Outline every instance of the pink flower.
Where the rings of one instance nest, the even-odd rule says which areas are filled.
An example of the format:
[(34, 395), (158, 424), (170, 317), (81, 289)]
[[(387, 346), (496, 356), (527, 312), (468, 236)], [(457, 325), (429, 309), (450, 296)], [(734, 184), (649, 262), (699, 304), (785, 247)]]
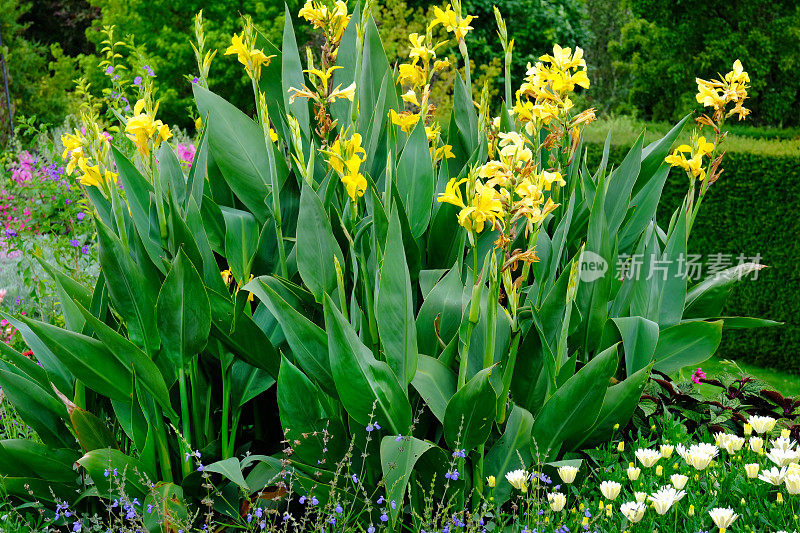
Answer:
[(182, 143), (177, 146), (176, 151), (178, 158), (182, 161), (190, 165), (192, 164), (195, 155), (196, 149), (193, 144), (184, 144)]
[(707, 376), (705, 372), (703, 372), (701, 368), (698, 368), (693, 372), (691, 380), (696, 384), (700, 384), (701, 383), (701, 379), (705, 379)]

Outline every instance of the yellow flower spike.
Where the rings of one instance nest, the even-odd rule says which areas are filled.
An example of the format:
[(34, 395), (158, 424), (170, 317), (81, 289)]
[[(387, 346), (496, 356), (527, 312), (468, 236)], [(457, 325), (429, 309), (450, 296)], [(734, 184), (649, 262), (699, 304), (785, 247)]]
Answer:
[(231, 281), (232, 281), (233, 277), (232, 273), (230, 269), (227, 269), (220, 272), (222, 278), (224, 283), (226, 286), (230, 285)]
[(356, 174), (348, 174), (341, 178), (342, 183), (344, 184), (348, 195), (352, 201), (356, 201), (358, 198), (363, 196), (367, 186), (366, 178), (362, 174), (358, 173)]
[(394, 109), (390, 110), (389, 115), (394, 125), (398, 125), (403, 132), (409, 133), (414, 127), (419, 120), (420, 116), (421, 115), (405, 112), (398, 114)]
[(494, 488), (496, 484), (496, 481), (495, 476), (488, 476), (486, 482), (487, 486), (491, 488)]

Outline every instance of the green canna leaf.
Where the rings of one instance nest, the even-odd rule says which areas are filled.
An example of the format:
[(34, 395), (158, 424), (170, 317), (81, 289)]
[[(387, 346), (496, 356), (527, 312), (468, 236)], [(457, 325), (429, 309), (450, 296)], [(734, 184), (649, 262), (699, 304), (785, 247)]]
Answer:
[(587, 364), (571, 377), (549, 398), (536, 418), (532, 430), (534, 445), (534, 454), (546, 460), (554, 459), (564, 442), (589, 429), (597, 420), (610, 378), (616, 370), (618, 361), (617, 345), (614, 345), (591, 359)]
[[(361, 341), (352, 327), (345, 319), (327, 294), (324, 301), (325, 324), (327, 333), (330, 363), (336, 389), (344, 407), (350, 416), (359, 424), (365, 426), (372, 421), (387, 428), (395, 434), (408, 433), (412, 421), (411, 408), (405, 390), (387, 364), (376, 359), (371, 352)], [(371, 415), (374, 411), (374, 417), (371, 421)]]
[(279, 322), (296, 362), (306, 374), (319, 384), (329, 395), (336, 396), (336, 391), (331, 370), (328, 353), (328, 343), (326, 332), (307, 318), (290, 304), (260, 277), (250, 282), (244, 289), (253, 293), (266, 305), (272, 314)]
[(418, 354), (416, 328), (414, 316), (414, 305), (409, 271), (406, 261), (400, 224), (397, 211), (393, 211), (391, 216), (384, 255), (379, 275), (379, 285), (376, 304), (376, 315), (382, 346), (387, 362), (404, 388), (412, 380), (416, 371)]
[(100, 249), (100, 262), (107, 281), (106, 285), (115, 309), (125, 322), (130, 339), (150, 354), (155, 354), (161, 344), (155, 318), (156, 287), (159, 280), (145, 278), (143, 272), (133, 261), (129, 252), (125, 248), (117, 236), (102, 222), (95, 219)]
[(409, 136), (397, 163), (395, 178), (397, 190), (408, 216), (411, 232), (414, 238), (418, 238), (425, 233), (431, 218), (432, 201), (434, 190), (434, 178), (428, 142), (424, 125), (420, 120)]
[(659, 327), (657, 323), (642, 317), (620, 317), (612, 319), (622, 337), (626, 366), (626, 375), (630, 376), (649, 365), (653, 360), (655, 350), (659, 336)]
[(496, 414), (497, 395), (488, 378), (495, 367), (490, 367), (480, 371), (449, 399), (445, 412), (444, 421), (444, 434), (446, 441), (450, 447), (464, 449), (468, 452), (487, 441), (490, 434)]
[(721, 340), (723, 324), (722, 320), (712, 322), (695, 321), (691, 322), (683, 322), (661, 330), (654, 354), (655, 369), (668, 374), (672, 373), (686, 366), (697, 366), (712, 356), (718, 347)]
[(162, 350), (174, 366), (185, 366), (191, 358), (200, 352), (206, 346), (211, 326), (211, 315), (209, 299), (202, 280), (182, 248), (178, 253), (160, 291), (157, 303), (157, 322), (162, 341)]
[(136, 459), (118, 450), (107, 448), (89, 451), (75, 462), (86, 469), (97, 487), (99, 494), (108, 498), (118, 497), (122, 494), (129, 498), (137, 497), (141, 500), (150, 492), (141, 480), (145, 476), (155, 480), (155, 473), (146, 469), (145, 465)]
[(344, 267), (345, 263), (343, 254), (332, 232), (329, 218), (320, 199), (311, 187), (303, 182), (297, 226), (297, 234), (296, 257), (298, 269), (304, 283), (314, 295), (317, 301), (322, 302), (322, 293), (335, 294), (337, 282), (334, 258)]
[(532, 414), (518, 405), (514, 405), (508, 418), (503, 434), (487, 453), (484, 466), (484, 473), (495, 477), (495, 487), (492, 493), (496, 505), (502, 505), (510, 496), (512, 488), (505, 477), (506, 473), (521, 468), (525, 469), (531, 463), (532, 457), (530, 447), (532, 441), (531, 436), (534, 420)]
[[(265, 200), (269, 192), (266, 148), (263, 129), (249, 117), (227, 101), (195, 83), (192, 88), (201, 117), (208, 117), (206, 127), (210, 152), (227, 185), (262, 225), (268, 217)], [(211, 173), (208, 180), (213, 181)]]
[(425, 453), (436, 446), (432, 443), (412, 437), (404, 437), (386, 436), (381, 441), (380, 450), (381, 466), (388, 500), (397, 504), (390, 507), (392, 528), (403, 508), (403, 503), (408, 483), (417, 462)]
[(444, 423), (447, 404), (456, 392), (457, 386), (457, 375), (443, 363), (434, 358), (420, 353), (417, 371), (411, 384), (415, 388), (439, 422)]

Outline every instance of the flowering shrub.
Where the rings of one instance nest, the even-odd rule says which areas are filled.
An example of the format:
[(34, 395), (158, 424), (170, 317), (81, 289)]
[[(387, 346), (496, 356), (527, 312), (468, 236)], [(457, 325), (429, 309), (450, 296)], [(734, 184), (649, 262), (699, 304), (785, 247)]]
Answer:
[[(226, 515), (306, 530), (342, 524), (368, 531), (404, 527), (439, 531), (456, 519), (469, 529), (495, 509), (521, 510), (514, 491), (530, 494), (530, 465), (553, 469), (591, 439), (603, 439), (632, 417), (651, 369), (668, 373), (703, 361), (715, 352), (725, 324), (757, 326), (768, 322), (719, 316), (727, 289), (736, 276), (712, 277), (691, 288), (679, 268), (697, 208), (720, 163), (706, 141), (668, 153), (687, 117), (663, 138), (644, 148), (641, 137), (619, 167), (588, 170), (584, 164), (581, 128), (594, 119), (594, 110), (575, 111), (574, 92), (590, 86), (582, 50), (557, 47), (529, 69), (513, 98), (509, 71), (512, 48), (500, 13), (496, 17), (506, 57), (505, 102), (492, 106), (485, 88), (474, 106), (467, 40), (472, 19), (457, 2), (435, 10), (425, 35), (413, 34), (408, 59), (392, 72), (367, 5), (361, 13), (308, 1), (299, 13), (325, 36), (321, 49), (301, 61), (289, 15), (280, 49), (262, 37), (247, 17), (225, 53), (237, 59), (253, 85), (255, 120), (206, 88), (214, 51), (205, 49), (202, 16), (195, 19), (197, 75), (194, 92), (202, 129), (187, 173), (171, 145), (174, 133), (160, 118), (152, 72), (132, 78), (116, 57), (109, 28), (105, 68), (120, 95), (131, 93), (131, 102), (110, 100), (110, 115), (120, 122), (111, 129), (84, 83), (83, 127), (63, 137), (67, 167), (91, 201), (102, 273), (92, 289), (52, 271), (62, 286), (65, 328), (4, 314), (24, 335), (42, 369), (9, 348), (0, 384), (43, 443), (0, 441), (13, 462), (0, 463), (8, 493), (28, 499), (31, 491), (59, 507), (74, 505), (76, 463), (81, 470), (80, 488), (129, 509), (157, 492), (183, 509), (183, 500), (208, 502), (200, 486), (224, 494)], [(465, 76), (456, 75), (450, 123), (440, 123), (428, 95), (449, 61), (437, 59), (433, 28), (452, 34), (462, 56)], [(664, 231), (654, 218), (670, 163), (687, 169), (690, 183), (685, 202)], [(634, 251), (667, 266), (665, 274), (632, 277), (616, 269)], [(46, 472), (31, 460), (53, 448), (61, 454)], [(567, 496), (552, 495), (551, 505), (564, 509)], [(526, 503), (522, 523), (533, 517), (534, 503)], [(296, 513), (287, 493), (310, 511)], [(717, 129), (723, 120), (715, 117), (699, 124)], [(602, 491), (612, 496), (622, 488), (607, 483)], [(168, 508), (163, 523), (184, 511)]]

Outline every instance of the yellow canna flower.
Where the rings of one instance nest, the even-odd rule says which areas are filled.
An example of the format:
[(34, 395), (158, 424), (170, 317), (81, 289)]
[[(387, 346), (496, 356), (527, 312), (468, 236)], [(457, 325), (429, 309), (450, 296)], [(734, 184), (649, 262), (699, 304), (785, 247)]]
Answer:
[(326, 153), (329, 155), (328, 162), (329, 166), (337, 172), (351, 200), (355, 202), (359, 197), (363, 196), (367, 186), (366, 178), (359, 172), (360, 166), (366, 158), (366, 152), (361, 145), (362, 139), (361, 134), (355, 133), (347, 141), (338, 138)]
[(398, 70), (397, 83), (401, 85), (410, 85), (414, 87), (420, 87), (425, 84), (425, 80), (426, 78), (425, 73), (422, 68), (415, 63), (410, 64), (400, 64)]
[(418, 107), (421, 107), (416, 94), (413, 89), (409, 89), (406, 93), (402, 94), (401, 97), (405, 102), (412, 104)]
[(233, 276), (231, 270), (227, 269), (220, 272), (222, 278), (224, 283), (226, 286), (230, 285), (231, 281), (233, 280)]
[(411, 131), (419, 120), (420, 116), (419, 114), (415, 114), (408, 112), (403, 112), (399, 114), (394, 110), (392, 109), (389, 114), (393, 124), (400, 126), (401, 130), (407, 133)]
[(503, 207), (496, 190), (481, 183), (480, 181), (476, 180), (475, 185), (475, 192), (470, 206), (462, 209), (458, 216), (458, 222), (469, 231), (482, 232), (487, 221), (493, 227), (496, 222), (500, 223), (500, 218), (503, 212)]
[(333, 66), (324, 71), (315, 68), (311, 68), (303, 71), (304, 72), (317, 77), (319, 80), (319, 86), (323, 87), (327, 87), (329, 79), (333, 76), (335, 70), (344, 68), (340, 66)]
[(465, 207), (460, 189), (460, 185), (468, 181), (467, 178), (459, 180), (456, 178), (451, 178), (448, 182), (444, 193), (440, 193), (437, 199), (438, 202), (443, 203), (448, 203), (463, 208)]
[(356, 86), (355, 82), (350, 84), (350, 85), (343, 89), (341, 89), (339, 84), (331, 93), (327, 98), (328, 102), (332, 102), (338, 99), (347, 99), (352, 102), (354, 97)]
[(268, 66), (274, 55), (266, 56), (262, 50), (252, 48), (244, 42), (244, 32), (242, 35), (234, 34), (231, 39), (231, 45), (225, 50), (225, 55), (231, 55), (236, 54), (239, 62), (244, 66), (248, 76), (255, 79), (259, 79), (260, 75), (260, 70), (262, 66)]
[(448, 3), (444, 11), (438, 7), (434, 6), (434, 19), (429, 26), (430, 30), (440, 24), (449, 32), (454, 33), (457, 41), (463, 40), (467, 33), (474, 28), (468, 25), (477, 17), (469, 16), (462, 18), (452, 9), (451, 4)]

